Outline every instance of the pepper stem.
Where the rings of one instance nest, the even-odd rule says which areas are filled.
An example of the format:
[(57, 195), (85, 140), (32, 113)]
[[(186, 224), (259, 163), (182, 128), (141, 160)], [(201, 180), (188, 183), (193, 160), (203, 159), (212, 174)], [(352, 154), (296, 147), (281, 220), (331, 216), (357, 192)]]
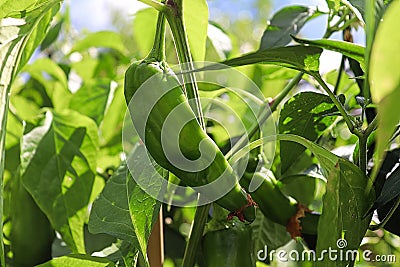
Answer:
[(156, 29), (155, 36), (152, 49), (149, 53), (146, 58), (148, 60), (162, 62), (165, 60), (165, 17), (163, 13), (164, 12), (158, 12), (158, 16)]
[(195, 69), (194, 68), (185, 28), (183, 21), (182, 12), (182, 5), (181, 1), (177, 1), (169, 0), (166, 4), (168, 8), (165, 9), (165, 14), (169, 24), (174, 40), (176, 48), (179, 61), (181, 65), (181, 71), (184, 73), (183, 76), (185, 92), (188, 100), (194, 100), (189, 102), (189, 104), (194, 112), (201, 127), (205, 130), (205, 125), (201, 107), (200, 99), (195, 74), (191, 71)]

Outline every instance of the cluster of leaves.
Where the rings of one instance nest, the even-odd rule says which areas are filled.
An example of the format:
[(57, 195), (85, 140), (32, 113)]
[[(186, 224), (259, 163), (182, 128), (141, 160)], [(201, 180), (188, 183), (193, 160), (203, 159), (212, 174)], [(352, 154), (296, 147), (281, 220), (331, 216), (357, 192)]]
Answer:
[[(60, 13), (61, 0), (17, 1), (1, 2), (0, 51), (1, 66), (0, 89), (1, 150), (6, 156), (1, 158), (0, 175), (4, 177), (2, 221), (4, 237), (1, 255), (1, 266), (27, 266), (48, 261), (40, 266), (147, 266), (147, 241), (160, 208), (160, 202), (148, 196), (134, 181), (148, 182), (154, 173), (148, 171), (152, 163), (141, 159), (146, 152), (135, 136), (130, 142), (134, 145), (129, 155), (124, 150), (122, 137), (124, 132), (126, 106), (123, 95), (123, 73), (132, 60), (143, 58), (151, 47), (155, 24), (155, 9), (144, 9), (135, 14), (133, 34), (104, 31), (73, 38), (68, 12)], [(397, 180), (398, 171), (391, 172), (399, 160), (398, 151), (389, 152), (380, 168), (387, 142), (395, 140), (393, 133), (399, 120), (398, 104), (399, 81), (397, 67), (400, 61), (393, 44), (400, 40), (396, 27), (396, 14), (400, 9), (397, 0), (385, 16), (384, 23), (379, 23), (390, 1), (376, 1), (376, 9), (365, 1), (347, 1), (327, 0), (329, 13), (304, 6), (289, 6), (275, 13), (262, 36), (258, 51), (232, 58), (239, 49), (226, 50), (232, 45), (224, 31), (214, 23), (209, 24), (206, 1), (193, 1), (185, 6), (184, 14), (191, 49), (195, 60), (221, 61), (228, 66), (238, 66), (260, 87), (264, 97), (275, 97), (298, 72), (307, 74), (303, 81), (311, 90), (297, 90), (282, 106), (279, 116), (279, 149), (271, 169), (281, 183), (283, 191), (316, 211), (322, 212), (318, 226), (317, 251), (336, 246), (337, 239), (344, 236), (350, 249), (358, 249), (370, 222), (367, 213), (396, 201), (400, 192)], [(356, 117), (344, 116), (338, 105), (350, 114), (363, 113), (367, 106), (366, 101), (355, 101), (355, 95), (371, 101), (377, 106), (378, 130), (376, 134), (375, 161), (368, 155), (370, 161), (375, 162), (376, 192), (376, 202), (373, 189), (366, 195), (365, 189), (371, 188), (372, 181), (350, 159), (359, 164), (358, 156), (363, 147), (354, 148), (358, 137), (349, 132), (349, 123), (342, 118), (354, 118), (350, 123), (363, 130), (363, 121)], [(183, 254), (188, 225), (193, 218), (194, 208), (177, 208), (164, 205), (166, 245), (166, 255), (171, 265), (179, 264)], [(366, 23), (367, 47), (328, 39), (310, 40), (294, 38), (296, 42), (307, 45), (287, 46), (307, 22), (321, 16), (329, 18), (325, 38), (337, 31), (344, 31), (355, 23)], [(256, 252), (267, 245), (269, 250), (284, 246), (301, 251), (307, 248), (298, 243), (292, 242), (284, 227), (273, 223), (260, 212), (252, 225)], [(333, 71), (319, 76), (319, 62), (322, 48), (339, 52), (351, 63), (359, 64), (361, 75), (353, 68)], [(366, 237), (372, 237), (362, 247), (379, 253), (394, 248), (394, 238), (387, 232), (368, 232)], [(334, 97), (323, 94), (320, 86), (334, 85)], [(134, 159), (134, 172), (130, 173), (124, 163), (126, 157)], [(168, 62), (176, 62), (174, 47), (168, 47)], [(227, 136), (215, 127), (209, 127), (214, 136)], [(388, 222), (388, 229), (398, 235), (395, 221)], [(206, 96), (221, 97), (221, 91), (203, 92)], [(23, 253), (34, 247), (42, 247), (31, 255)], [(151, 184), (155, 191), (162, 190), (162, 184)], [(26, 64), (36, 50), (35, 61)], [(229, 105), (236, 106), (235, 98), (231, 96)], [(322, 262), (320, 266), (329, 266), (333, 262)], [(340, 157), (327, 150), (334, 148)], [(354, 80), (364, 80), (364, 87)], [(381, 219), (388, 213), (381, 210)], [(207, 26), (213, 29), (207, 36)], [(228, 45), (217, 41), (228, 40)], [(380, 235), (380, 242), (373, 241)]]

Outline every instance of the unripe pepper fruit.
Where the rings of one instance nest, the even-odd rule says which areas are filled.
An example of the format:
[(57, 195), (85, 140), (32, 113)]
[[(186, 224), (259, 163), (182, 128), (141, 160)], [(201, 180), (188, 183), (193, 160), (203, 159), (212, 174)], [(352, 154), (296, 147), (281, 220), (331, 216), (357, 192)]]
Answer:
[(228, 228), (207, 232), (203, 239), (203, 248), (205, 267), (211, 267), (251, 267), (256, 266), (253, 247), (252, 228), (248, 225), (241, 223), (233, 223), (232, 225), (227, 227)]
[[(235, 214), (242, 220), (253, 221), (255, 217), (255, 209), (253, 204), (240, 186), (233, 170), (215, 143), (207, 135), (198, 123), (195, 115), (189, 105), (178, 79), (164, 61), (164, 37), (165, 21), (164, 17), (160, 12), (158, 20), (155, 40), (153, 48), (149, 55), (140, 62), (135, 62), (126, 70), (125, 77), (124, 92), (134, 126), (150, 154), (160, 166), (170, 171), (178, 177), (186, 184), (193, 187), (200, 187), (217, 180), (226, 182), (232, 187), (228, 191), (224, 183), (214, 186), (208, 186), (206, 190), (200, 192), (207, 196), (222, 195), (216, 202), (220, 205)], [(173, 163), (173, 159), (195, 161), (189, 170)], [(167, 126), (170, 140), (164, 141), (162, 135), (165, 130)], [(171, 114), (173, 114), (173, 120), (165, 123)], [(174, 146), (169, 145), (177, 140), (178, 145)], [(146, 82), (147, 86), (142, 87)]]

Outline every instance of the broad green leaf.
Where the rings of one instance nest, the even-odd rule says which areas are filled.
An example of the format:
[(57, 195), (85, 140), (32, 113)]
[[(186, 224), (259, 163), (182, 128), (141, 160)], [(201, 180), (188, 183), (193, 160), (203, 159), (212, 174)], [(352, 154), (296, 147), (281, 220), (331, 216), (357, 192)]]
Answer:
[(50, 99), (54, 108), (58, 110), (65, 109), (68, 105), (71, 97), (71, 93), (68, 88), (68, 83), (66, 75), (59, 65), (58, 65), (53, 61), (48, 58), (41, 58), (36, 60), (31, 64), (27, 65), (23, 70), (24, 72), (28, 72), (35, 80), (41, 83), (44, 87), (48, 96)]
[[(359, 168), (345, 159), (339, 158), (337, 163), (328, 176), (326, 192), (323, 199), (323, 211), (319, 220), (318, 229), (317, 255), (321, 255), (322, 251), (328, 248), (343, 251), (344, 256), (348, 251), (353, 250), (357, 251), (368, 227), (371, 217), (363, 218), (364, 215), (373, 199), (373, 194), (369, 194), (365, 191), (368, 186), (369, 180), (361, 171)], [(338, 260), (332, 261), (326, 254), (324, 260), (316, 262), (316, 266), (346, 266), (350, 262), (344, 257), (343, 261)], [(343, 247), (338, 243), (340, 239), (344, 239), (347, 244)]]
[(166, 190), (162, 186), (162, 180), (157, 180), (159, 176), (157, 171), (161, 171), (161, 167), (154, 168), (152, 162), (148, 160), (148, 155), (144, 146), (138, 144), (131, 153), (128, 159), (129, 171), (126, 163), (122, 164), (117, 171), (108, 182), (96, 201), (94, 202), (89, 221), (89, 229), (91, 233), (106, 233), (131, 243), (135, 248), (140, 250), (147, 263), (147, 242), (154, 223), (158, 216), (160, 206), (160, 202), (149, 195), (141, 189), (137, 182), (149, 188), (150, 182), (152, 193), (162, 194)]
[(386, 204), (392, 200), (396, 198), (397, 198), (400, 193), (400, 170), (398, 167), (396, 170), (391, 173), (385, 182), (380, 196), (377, 198), (372, 209), (375, 209), (380, 207)]
[(62, 27), (64, 20), (62, 19), (58, 22), (51, 28), (42, 42), (40, 46), (40, 50), (42, 51), (49, 47), (51, 44), (55, 42), (58, 37)]
[(161, 205), (159, 201), (150, 196), (140, 188), (144, 185), (147, 188), (151, 188), (151, 195), (162, 196), (165, 192), (162, 181), (159, 177), (161, 173), (165, 177), (166, 174), (164, 170), (150, 161), (148, 154), (144, 145), (138, 144), (134, 149), (128, 160), (128, 165), (132, 175), (128, 175), (126, 182), (130, 217), (140, 246), (140, 250), (145, 259), (148, 266), (147, 257), (147, 243), (154, 224), (158, 217)]
[(309, 20), (318, 16), (322, 14), (322, 13), (312, 8), (301, 6), (292, 5), (284, 8), (275, 13), (271, 20), (268, 24), (266, 29), (263, 34), (259, 50), (269, 49), (270, 48), (284, 46), (288, 44), (292, 41), (291, 35), (297, 35), (305, 24)]
[(29, 10), (34, 6), (34, 1), (30, 0), (22, 0), (18, 1), (12, 0), (3, 0), (0, 4), (0, 18), (11, 17), (13, 17), (19, 15), (21, 16), (24, 11)]
[(96, 80), (90, 80), (83, 84), (81, 88), (74, 94), (70, 102), (69, 108), (78, 112), (91, 118), (99, 125), (100, 125), (103, 119), (104, 115), (108, 108), (114, 96), (115, 89), (112, 85), (111, 81), (107, 80), (98, 79)]
[[(281, 110), (279, 121), (279, 133), (284, 134), (290, 133), (301, 136), (311, 141), (316, 141), (321, 135), (335, 120), (336, 116), (334, 116), (337, 111), (337, 109), (331, 100), (327, 95), (311, 92), (303, 92), (296, 95), (287, 101)], [(297, 143), (282, 141), (280, 146), (281, 164), (281, 173), (285, 173), (288, 169), (304, 151), (305, 147)]]
[[(208, 40), (212, 46), (210, 48), (207, 44), (206, 54), (207, 60), (208, 58), (210, 62), (212, 58), (216, 58), (216, 62), (221, 60), (226, 59), (226, 55), (232, 50), (232, 42), (230, 38), (226, 32), (217, 24), (213, 22), (209, 22), (208, 28), (207, 31), (207, 36)], [(210, 56), (213, 55), (215, 56)]]
[(145, 8), (135, 13), (135, 17), (133, 21), (133, 36), (136, 44), (138, 48), (139, 55), (142, 59), (149, 53), (153, 45), (156, 28), (157, 16), (158, 11), (153, 8)]
[[(54, 15), (60, 7), (61, 0), (38, 1), (34, 4), (30, 1), (3, 1), (0, 5), (0, 87), (0, 177), (3, 177), (4, 167), (4, 150), (7, 119), (8, 97), (10, 90), (11, 84), (17, 73), (28, 60), (36, 48), (44, 37), (48, 27)], [(3, 180), (0, 178), (0, 221), (3, 221)], [(4, 267), (3, 234), (0, 237), (0, 264)], [(7, 15), (15, 15), (15, 9), (22, 11), (17, 13), (17, 16), (24, 14), (24, 18), (6, 18)], [(0, 232), (2, 232), (2, 224), (0, 224)], [(31, 9), (25, 10), (29, 7)]]
[(71, 54), (73, 52), (81, 52), (86, 50), (92, 47), (101, 47), (114, 49), (122, 54), (125, 54), (126, 48), (124, 44), (122, 39), (121, 34), (111, 31), (98, 31), (100, 32), (90, 33), (84, 38), (76, 42), (71, 50)]
[(23, 136), (21, 147), (21, 176), (24, 185), (41, 209), (48, 217), (52, 225), (62, 236), (73, 252), (85, 253), (83, 230), (86, 215), (96, 171), (96, 152), (98, 148), (98, 137), (96, 124), (90, 119), (71, 110), (67, 110), (57, 113), (48, 111), (42, 124)]
[[(119, 86), (115, 91), (114, 96), (111, 103), (107, 109), (105, 114), (103, 120), (102, 124), (100, 125), (101, 137), (101, 145), (107, 144), (107, 146), (112, 145), (121, 145), (122, 141), (122, 129), (124, 125), (124, 121), (125, 113), (120, 110), (126, 110), (126, 104), (125, 99), (123, 93), (123, 87)], [(132, 136), (132, 133), (129, 134)], [(133, 124), (132, 129), (133, 131)]]
[(111, 267), (115, 266), (113, 263), (108, 260), (104, 258), (89, 256), (91, 255), (79, 254), (72, 254), (70, 255), (64, 256), (52, 259), (51, 261), (39, 265), (36, 267), (73, 267), (77, 266), (94, 267)]
[(83, 81), (86, 81), (91, 79), (95, 77), (95, 73), (96, 73), (99, 62), (100, 59), (94, 58), (89, 55), (82, 54), (82, 60), (80, 61), (71, 63), (71, 70), (75, 72)]
[(105, 248), (101, 251), (92, 254), (92, 256), (104, 257), (115, 264), (116, 266), (127, 267), (133, 266), (133, 267), (137, 266), (138, 258), (138, 249), (128, 242), (123, 240), (124, 241), (118, 241), (110, 246)]
[(19, 95), (12, 95), (10, 99), (10, 106), (13, 111), (17, 115), (20, 120), (31, 122), (33, 122), (38, 119), (37, 118), (40, 112), (40, 108), (39, 107), (35, 102), (31, 101), (30, 101), (26, 98)]
[(124, 162), (114, 173), (108, 181), (103, 190), (93, 204), (90, 215), (89, 222), (89, 231), (93, 234), (105, 233), (126, 241), (138, 247), (138, 243), (130, 216), (129, 211), (126, 182), (129, 171), (127, 166)]
[(384, 16), (376, 33), (375, 40), (372, 48), (369, 69), (369, 79), (371, 91), (371, 95), (374, 103), (378, 105), (378, 113), (377, 117), (378, 121), (377, 137), (377, 143), (375, 153), (375, 163), (374, 173), (376, 174), (380, 166), (380, 162), (384, 156), (384, 152), (395, 129), (400, 120), (400, 107), (397, 100), (400, 99), (400, 73), (398, 70), (400, 66), (400, 54), (395, 44), (400, 42), (400, 31), (398, 31), (398, 16), (400, 13), (400, 1), (395, 1), (389, 7)]
[[(371, 55), (375, 40), (375, 36), (378, 28), (379, 23), (380, 23), (388, 5), (392, 0), (375, 0), (359, 1), (357, 0), (357, 6), (361, 7), (360, 12), (362, 9), (362, 14), (365, 20), (366, 49), (365, 58), (366, 65), (369, 66), (371, 65)], [(368, 100), (371, 96), (370, 85), (368, 82), (364, 88), (364, 95)], [(365, 79), (370, 82), (370, 73), (368, 70), (365, 74)]]
[[(373, 0), (372, 3), (375, 4), (375, 11), (376, 9), (375, 15), (375, 19), (374, 19), (376, 24), (375, 26), (378, 24), (380, 19), (384, 13), (387, 7), (392, 1), (393, 0)], [(351, 6), (357, 9), (363, 18), (367, 17), (366, 12), (366, 7), (368, 4), (366, 0), (348, 0), (351, 5)], [(372, 16), (374, 15), (372, 12)]]
[(359, 62), (363, 70), (365, 70), (365, 61), (364, 63), (365, 48), (362, 46), (353, 43), (335, 40), (324, 39), (316, 40), (311, 40), (301, 39), (296, 37), (292, 37), (296, 42), (304, 44), (308, 44), (314, 46), (321, 47), (321, 48), (333, 51), (338, 52)]
[(53, 61), (48, 58), (42, 58), (35, 60), (33, 63), (26, 66), (23, 71), (27, 72), (32, 76), (41, 81), (44, 83), (48, 80), (48, 77), (43, 77), (43, 72), (47, 73), (50, 76), (61, 83), (62, 87), (66, 89), (68, 88), (68, 83), (67, 78), (64, 71)]
[(20, 138), (22, 137), (23, 133), (23, 127), (22, 123), (17, 116), (10, 111), (9, 112), (7, 122), (7, 135), (5, 144), (5, 148), (6, 150), (17, 145), (19, 146)]
[(359, 12), (362, 16), (363, 19), (365, 16), (365, 7), (366, 3), (365, 2), (367, 1), (363, 0), (349, 0), (350, 4), (359, 11)]
[[(357, 250), (370, 222), (371, 217), (362, 219), (365, 213), (374, 199), (374, 191), (366, 191), (371, 185), (369, 178), (365, 176), (359, 168), (348, 160), (339, 157), (335, 155), (316, 144), (299, 136), (289, 134), (276, 136), (278, 140), (284, 140), (296, 142), (305, 146), (315, 155), (325, 172), (325, 176), (327, 179), (327, 185), (326, 192), (323, 198), (323, 209), (322, 214), (319, 220), (318, 229), (317, 255), (321, 255), (322, 250), (329, 248), (337, 249), (337, 240), (342, 238), (342, 233), (348, 244), (344, 250)], [(329, 257), (325, 254), (324, 262), (318, 261), (316, 266), (346, 266), (346, 263), (340, 264), (334, 261), (329, 261)]]
[(307, 205), (307, 206), (311, 204), (315, 197), (315, 193), (317, 189), (317, 184), (320, 179), (315, 177), (310, 176), (305, 174), (299, 174), (283, 177), (279, 181), (283, 183), (282, 190), (285, 194), (290, 196), (297, 200), (300, 203)]
[(319, 71), (319, 58), (322, 52), (322, 49), (317, 47), (293, 46), (289, 46), (287, 47), (282, 47), (263, 50), (249, 53), (239, 57), (223, 61), (218, 64), (208, 66), (203, 68), (197, 69), (197, 71), (206, 70), (216, 70), (230, 66), (234, 67), (247, 65), (260, 63), (261, 64), (271, 64), (285, 67), (302, 71), (306, 73), (314, 73)]
[[(316, 157), (321, 165), (321, 166), (325, 172), (325, 176), (327, 176), (334, 168), (339, 158), (339, 157), (322, 147), (311, 141), (306, 139), (303, 137), (297, 135), (291, 134), (280, 134), (276, 136), (276, 139), (280, 141), (288, 141), (295, 142), (302, 145), (311, 151)], [(265, 138), (262, 139), (272, 139), (267, 137)]]
[(371, 212), (382, 207), (394, 199), (397, 198), (400, 193), (400, 168), (396, 167), (400, 159), (400, 149), (393, 149), (395, 150), (388, 151), (383, 162), (381, 167), (379, 171), (379, 175), (377, 179), (385, 178), (381, 191), (374, 204), (369, 211)]
[(257, 209), (256, 218), (253, 223), (249, 224), (252, 228), (254, 245), (255, 256), (259, 250), (264, 250), (266, 245), (269, 251), (274, 250), (284, 245), (291, 240), (291, 238), (285, 227), (279, 224), (273, 222), (266, 217), (264, 215), (259, 209)]
[(208, 24), (208, 8), (206, 0), (183, 0), (183, 18), (185, 26), (191, 53), (192, 55), (193, 61), (204, 61), (206, 49), (207, 30)]

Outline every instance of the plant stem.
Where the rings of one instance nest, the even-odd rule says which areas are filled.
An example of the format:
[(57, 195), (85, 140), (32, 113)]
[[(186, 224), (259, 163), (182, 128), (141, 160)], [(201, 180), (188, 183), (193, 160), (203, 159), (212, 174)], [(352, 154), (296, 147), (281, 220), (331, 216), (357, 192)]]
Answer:
[(367, 142), (368, 136), (364, 135), (360, 137), (359, 138), (358, 143), (359, 141), (359, 167), (364, 174), (367, 174)]
[(341, 58), (341, 62), (339, 68), (338, 75), (334, 89), (333, 93), (336, 94), (337, 94), (337, 92), (339, 88), (340, 82), (344, 68), (345, 58), (342, 54)]
[(350, 117), (347, 113), (343, 106), (329, 88), (322, 78), (319, 73), (315, 72), (316, 73), (312, 73), (312, 75), (321, 86), (331, 99), (332, 101), (338, 109), (340, 113), (345, 121), (351, 133), (355, 134), (356, 136), (360, 137), (364, 134), (358, 130), (353, 123), (352, 119)]
[(185, 249), (184, 256), (182, 264), (182, 267), (193, 267), (195, 263), (195, 259), (196, 255), (198, 249), (197, 248), (199, 244), (202, 237), (207, 220), (208, 214), (211, 204), (201, 206), (197, 206), (193, 222), (191, 228), (189, 239)]
[[(199, 123), (205, 131), (205, 125), (195, 75), (192, 71), (194, 68), (183, 21), (182, 12), (182, 2), (178, 0), (168, 0), (166, 4), (167, 8), (163, 11), (169, 23), (173, 36), (177, 53), (181, 66), (181, 71), (184, 72), (183, 76), (185, 92), (191, 107), (196, 116)], [(192, 224), (188, 242), (187, 242), (182, 265), (184, 267), (190, 267), (194, 266), (196, 253), (198, 249), (197, 248), (201, 240), (207, 220), (210, 204), (201, 206), (197, 206), (193, 223)]]
[(156, 29), (155, 36), (152, 48), (150, 52), (146, 58), (151, 60), (151, 62), (155, 60), (159, 62), (163, 62), (165, 59), (165, 17), (163, 13), (159, 11), (158, 15)]
[(378, 122), (377, 118), (376, 116), (373, 120), (364, 131), (364, 135), (368, 136), (367, 137), (376, 129)]
[[(375, 15), (376, 11), (375, 10), (375, 2), (377, 1), (371, 0), (366, 0), (365, 3), (365, 33), (366, 39), (365, 60), (365, 64), (368, 68), (369, 66), (372, 47), (375, 34), (375, 26), (376, 28)], [(365, 99), (370, 99), (369, 71), (366, 71), (364, 75), (365, 76), (364, 81), (363, 95)]]
[(181, 66), (181, 70), (183, 74), (184, 84), (185, 89), (188, 100), (193, 100), (188, 102), (203, 129), (205, 129), (205, 125), (202, 113), (201, 106), (195, 74), (192, 70), (194, 70), (193, 64), (185, 28), (184, 26), (181, 7), (176, 4), (172, 6), (168, 4), (168, 9), (165, 10), (165, 14), (170, 26), (173, 35), (176, 48), (178, 56)]
[(367, 170), (367, 144), (368, 138), (372, 132), (376, 129), (377, 125), (377, 118), (374, 118), (374, 119), (362, 133), (362, 136), (359, 137), (359, 166), (361, 170), (365, 173), (367, 173), (366, 168)]
[(293, 87), (299, 83), (304, 73), (302, 71), (294, 77), (283, 89), (279, 95), (275, 98), (272, 104), (267, 103), (265, 104), (271, 106), (268, 108), (262, 108), (261, 114), (258, 117), (258, 122), (252, 125), (250, 129), (247, 134), (244, 134), (225, 156), (228, 160), (231, 157), (245, 145), (248, 139), (249, 139), (256, 133), (259, 128), (259, 125), (262, 125), (277, 108), (282, 101), (293, 88)]

